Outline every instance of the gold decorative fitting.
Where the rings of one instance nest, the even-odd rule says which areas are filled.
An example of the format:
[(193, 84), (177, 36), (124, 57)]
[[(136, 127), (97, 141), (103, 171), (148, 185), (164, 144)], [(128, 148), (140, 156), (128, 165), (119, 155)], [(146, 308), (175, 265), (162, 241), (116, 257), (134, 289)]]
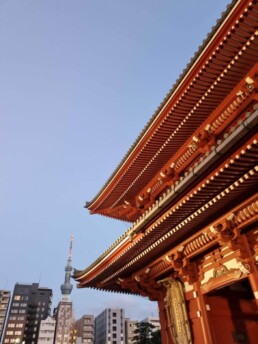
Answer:
[(250, 77), (248, 77), (250, 76), (246, 77), (245, 81), (246, 81), (248, 89), (251, 91), (254, 89), (253, 83), (254, 85), (254, 80)]

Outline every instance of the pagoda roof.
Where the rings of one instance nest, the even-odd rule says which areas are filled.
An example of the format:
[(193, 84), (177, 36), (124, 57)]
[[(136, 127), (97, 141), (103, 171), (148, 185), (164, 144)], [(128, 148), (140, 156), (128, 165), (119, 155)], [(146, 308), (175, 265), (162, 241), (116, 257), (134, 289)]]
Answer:
[[(75, 271), (74, 276), (80, 287), (89, 287), (112, 291), (129, 292), (120, 287), (119, 280), (131, 275), (181, 243), (188, 238), (196, 234), (197, 229), (201, 231), (205, 241), (209, 242), (208, 231), (214, 221), (232, 210), (234, 215), (257, 220), (258, 209), (257, 198), (252, 198), (249, 208), (243, 212), (241, 202), (248, 202), (248, 197), (257, 194), (258, 169), (257, 165), (258, 151), (257, 144), (258, 100), (257, 96), (258, 82), (258, 29), (258, 1), (252, 1), (233, 1), (175, 85), (166, 97), (125, 157), (100, 192), (87, 206), (90, 212), (133, 222), (132, 226), (92, 264), (82, 271)], [(143, 206), (140, 210), (134, 202), (135, 198)], [(170, 168), (174, 175), (167, 178), (166, 174)]]
[[(195, 165), (194, 169), (190, 172), (173, 188), (143, 216), (139, 219), (108, 249), (94, 262), (83, 271), (75, 271), (74, 277), (79, 283), (79, 287), (87, 286), (110, 291), (122, 291), (118, 283), (119, 279), (127, 276), (141, 268), (171, 248), (179, 244), (188, 237), (194, 234), (197, 228), (211, 227), (211, 221), (216, 219), (242, 200), (257, 192), (258, 178), (258, 168), (257, 164), (258, 156), (258, 135), (254, 133), (257, 128), (258, 116), (258, 103), (256, 103), (251, 112), (247, 114), (248, 118), (242, 122), (227, 136), (214, 149)], [(206, 176), (205, 181), (201, 180), (189, 191), (186, 186), (192, 180), (196, 181), (196, 176), (207, 170), (222, 153), (229, 149), (233, 142), (238, 141), (247, 126), (251, 126), (254, 136), (219, 165), (217, 169), (211, 172)], [(255, 204), (254, 219), (258, 216), (257, 195), (254, 200)], [(166, 208), (166, 203), (169, 203), (169, 208)], [(167, 210), (162, 212), (162, 208)]]
[[(257, 41), (257, 6), (256, 1), (233, 1), (228, 7), (206, 38), (193, 58), (155, 112), (137, 139), (106, 183), (92, 201), (85, 204), (92, 214), (99, 214), (126, 221), (134, 222), (147, 208), (134, 212), (135, 202), (146, 189), (152, 188), (159, 177), (160, 171), (167, 166), (189, 145), (192, 138), (201, 127), (205, 127), (210, 119), (211, 115), (257, 61), (257, 51), (255, 46), (250, 47), (250, 39)], [(132, 206), (131, 212), (125, 212), (126, 205)]]

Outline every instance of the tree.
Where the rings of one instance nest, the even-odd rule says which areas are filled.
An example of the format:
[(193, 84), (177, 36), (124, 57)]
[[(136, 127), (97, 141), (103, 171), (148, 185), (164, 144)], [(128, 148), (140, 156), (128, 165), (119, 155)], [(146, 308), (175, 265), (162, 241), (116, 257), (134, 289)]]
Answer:
[(152, 342), (150, 343), (155, 344), (162, 344), (161, 341), (161, 331), (159, 330), (155, 330), (157, 331), (152, 332)]
[(154, 327), (153, 325), (147, 322), (139, 322), (137, 323), (136, 324), (136, 328), (134, 332), (133, 343), (136, 344), (152, 344), (152, 331)]

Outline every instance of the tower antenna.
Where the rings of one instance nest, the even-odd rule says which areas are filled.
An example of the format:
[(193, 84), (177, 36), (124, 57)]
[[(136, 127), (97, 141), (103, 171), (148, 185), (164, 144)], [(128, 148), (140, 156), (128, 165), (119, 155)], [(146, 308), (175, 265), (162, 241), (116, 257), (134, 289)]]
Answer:
[(74, 238), (74, 237), (72, 234), (70, 237), (70, 245), (69, 254), (68, 258), (71, 259), (72, 257), (72, 245)]
[(66, 266), (65, 269), (65, 280), (64, 282), (61, 286), (62, 299), (64, 299), (68, 300), (72, 290), (73, 286), (70, 281), (72, 272), (72, 265), (71, 267), (72, 259), (72, 244), (74, 237), (75, 236), (71, 235), (70, 240), (70, 244), (69, 253)]

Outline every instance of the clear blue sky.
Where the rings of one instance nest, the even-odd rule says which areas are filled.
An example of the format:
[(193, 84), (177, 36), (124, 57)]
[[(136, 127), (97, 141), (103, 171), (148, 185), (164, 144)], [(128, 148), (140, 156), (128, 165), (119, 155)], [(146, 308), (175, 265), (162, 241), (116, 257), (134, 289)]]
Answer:
[[(74, 235), (73, 266), (78, 269), (83, 269), (91, 263), (128, 228), (128, 224), (89, 214), (83, 207), (85, 202), (92, 199), (112, 173), (190, 59), (228, 4), (227, 0), (59, 0), (0, 0), (0, 119), (0, 155), (1, 159), (0, 182), (1, 193), (0, 206), (0, 288), (13, 289), (15, 282), (37, 282), (54, 290), (53, 306), (57, 305), (61, 295), (60, 286), (64, 279), (64, 269), (68, 253), (70, 233)], [(72, 297), (77, 318), (83, 314), (97, 314), (107, 307), (125, 307), (127, 316), (140, 319), (157, 312), (156, 304), (145, 299), (84, 289), (77, 289), (74, 282)]]

